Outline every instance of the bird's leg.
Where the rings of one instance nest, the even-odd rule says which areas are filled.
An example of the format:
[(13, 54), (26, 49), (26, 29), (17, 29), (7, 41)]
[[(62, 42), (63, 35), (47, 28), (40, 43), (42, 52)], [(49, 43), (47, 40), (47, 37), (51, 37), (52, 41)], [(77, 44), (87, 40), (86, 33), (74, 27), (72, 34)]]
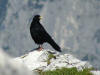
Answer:
[(39, 50), (40, 52), (43, 48), (42, 45), (39, 45), (38, 51)]

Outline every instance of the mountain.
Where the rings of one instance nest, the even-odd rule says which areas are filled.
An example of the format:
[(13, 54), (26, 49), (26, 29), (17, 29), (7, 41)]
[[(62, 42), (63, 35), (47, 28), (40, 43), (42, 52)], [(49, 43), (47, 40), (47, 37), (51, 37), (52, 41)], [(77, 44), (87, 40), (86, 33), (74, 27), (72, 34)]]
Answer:
[[(53, 38), (62, 48), (62, 49), (66, 51), (63, 52), (68, 52), (66, 49), (67, 47), (70, 48), (70, 52), (80, 59), (84, 60), (88, 60), (95, 68), (100, 68), (100, 56), (99, 58), (100, 52), (100, 24), (99, 26), (100, 22), (100, 0), (0, 0), (0, 42), (0, 47), (4, 50), (9, 54), (15, 57), (15, 56), (19, 56), (27, 52), (26, 51), (26, 50), (30, 50), (34, 47), (36, 46), (30, 35), (30, 33), (29, 29), (32, 18), (35, 14), (40, 14), (44, 17), (41, 22), (48, 32)], [(44, 47), (52, 49), (51, 48), (48, 44), (45, 44)]]

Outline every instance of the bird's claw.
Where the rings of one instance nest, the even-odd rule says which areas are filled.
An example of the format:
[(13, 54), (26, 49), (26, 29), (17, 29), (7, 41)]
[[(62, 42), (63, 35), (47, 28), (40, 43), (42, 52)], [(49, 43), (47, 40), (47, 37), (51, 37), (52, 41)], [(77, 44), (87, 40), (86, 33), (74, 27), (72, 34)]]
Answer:
[(39, 49), (38, 47), (38, 51), (42, 51), (43, 49), (41, 46)]

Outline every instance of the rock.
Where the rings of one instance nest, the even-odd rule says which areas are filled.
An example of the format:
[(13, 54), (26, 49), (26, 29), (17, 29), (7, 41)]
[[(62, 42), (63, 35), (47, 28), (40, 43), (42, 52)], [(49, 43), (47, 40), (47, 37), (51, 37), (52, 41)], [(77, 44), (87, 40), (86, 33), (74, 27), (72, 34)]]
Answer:
[(57, 68), (62, 68), (63, 67), (70, 68), (75, 67), (79, 70), (81, 70), (85, 68), (91, 68), (93, 66), (88, 63), (89, 62), (79, 60), (71, 55), (69, 54), (63, 54), (65, 55), (60, 55), (55, 58), (57, 59), (52, 59), (50, 65), (49, 65), (43, 70), (53, 70)]
[[(36, 73), (36, 70), (43, 70), (41, 71), (53, 70), (64, 67), (66, 68), (70, 68), (75, 67), (79, 70), (83, 70), (85, 68), (90, 68), (93, 66), (91, 65), (86, 61), (82, 61), (76, 58), (74, 58), (76, 57), (70, 54), (63, 54), (53, 51), (52, 51), (48, 49), (47, 50), (45, 49), (41, 51), (37, 51), (29, 52), (29, 53), (24, 55), (20, 57), (14, 58), (12, 58), (0, 49), (0, 75), (39, 75), (37, 71)], [(100, 71), (92, 71), (90, 72), (94, 75), (100, 75)], [(50, 58), (49, 56), (51, 54), (55, 57)], [(48, 65), (48, 58), (50, 62)]]
[(31, 70), (32, 70), (42, 67), (47, 66), (47, 64), (46, 60), (48, 57), (48, 52), (45, 50), (41, 51), (34, 51), (20, 57), (13, 59), (16, 61), (24, 64), (25, 66), (26, 64), (26, 68), (27, 67)]
[[(45, 49), (41, 51), (34, 51), (29, 53), (25, 55), (14, 59), (16, 61), (22, 63), (31, 70), (36, 70), (36, 69), (45, 71), (48, 70), (54, 70), (55, 69), (64, 67), (69, 68), (75, 67), (79, 70), (81, 70), (85, 68), (90, 68), (93, 66), (91, 65), (87, 62), (86, 61), (82, 61), (76, 58), (70, 54), (61, 54), (57, 52), (47, 49), (48, 50)], [(56, 58), (51, 58), (50, 60), (50, 64), (47, 63), (48, 58), (49, 54), (53, 54), (55, 57)]]

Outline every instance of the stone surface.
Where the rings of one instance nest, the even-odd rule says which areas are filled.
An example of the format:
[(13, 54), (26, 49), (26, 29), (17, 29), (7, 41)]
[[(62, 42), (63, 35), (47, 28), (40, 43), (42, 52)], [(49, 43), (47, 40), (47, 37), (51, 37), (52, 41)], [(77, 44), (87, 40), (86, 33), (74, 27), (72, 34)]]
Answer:
[[(79, 70), (81, 70), (85, 68), (89, 68), (93, 66), (91, 65), (87, 62), (86, 61), (82, 61), (76, 58), (70, 54), (63, 54), (53, 51), (46, 49), (48, 50), (45, 49), (41, 51), (34, 51), (24, 55), (20, 57), (14, 59), (15, 61), (25, 64), (27, 68), (28, 67), (30, 70), (40, 69), (44, 71), (49, 70), (54, 70), (55, 69), (64, 67), (69, 68), (75, 67)], [(48, 55), (50, 54), (51, 53), (57, 58), (54, 58), (50, 59), (50, 64), (47, 64)]]

